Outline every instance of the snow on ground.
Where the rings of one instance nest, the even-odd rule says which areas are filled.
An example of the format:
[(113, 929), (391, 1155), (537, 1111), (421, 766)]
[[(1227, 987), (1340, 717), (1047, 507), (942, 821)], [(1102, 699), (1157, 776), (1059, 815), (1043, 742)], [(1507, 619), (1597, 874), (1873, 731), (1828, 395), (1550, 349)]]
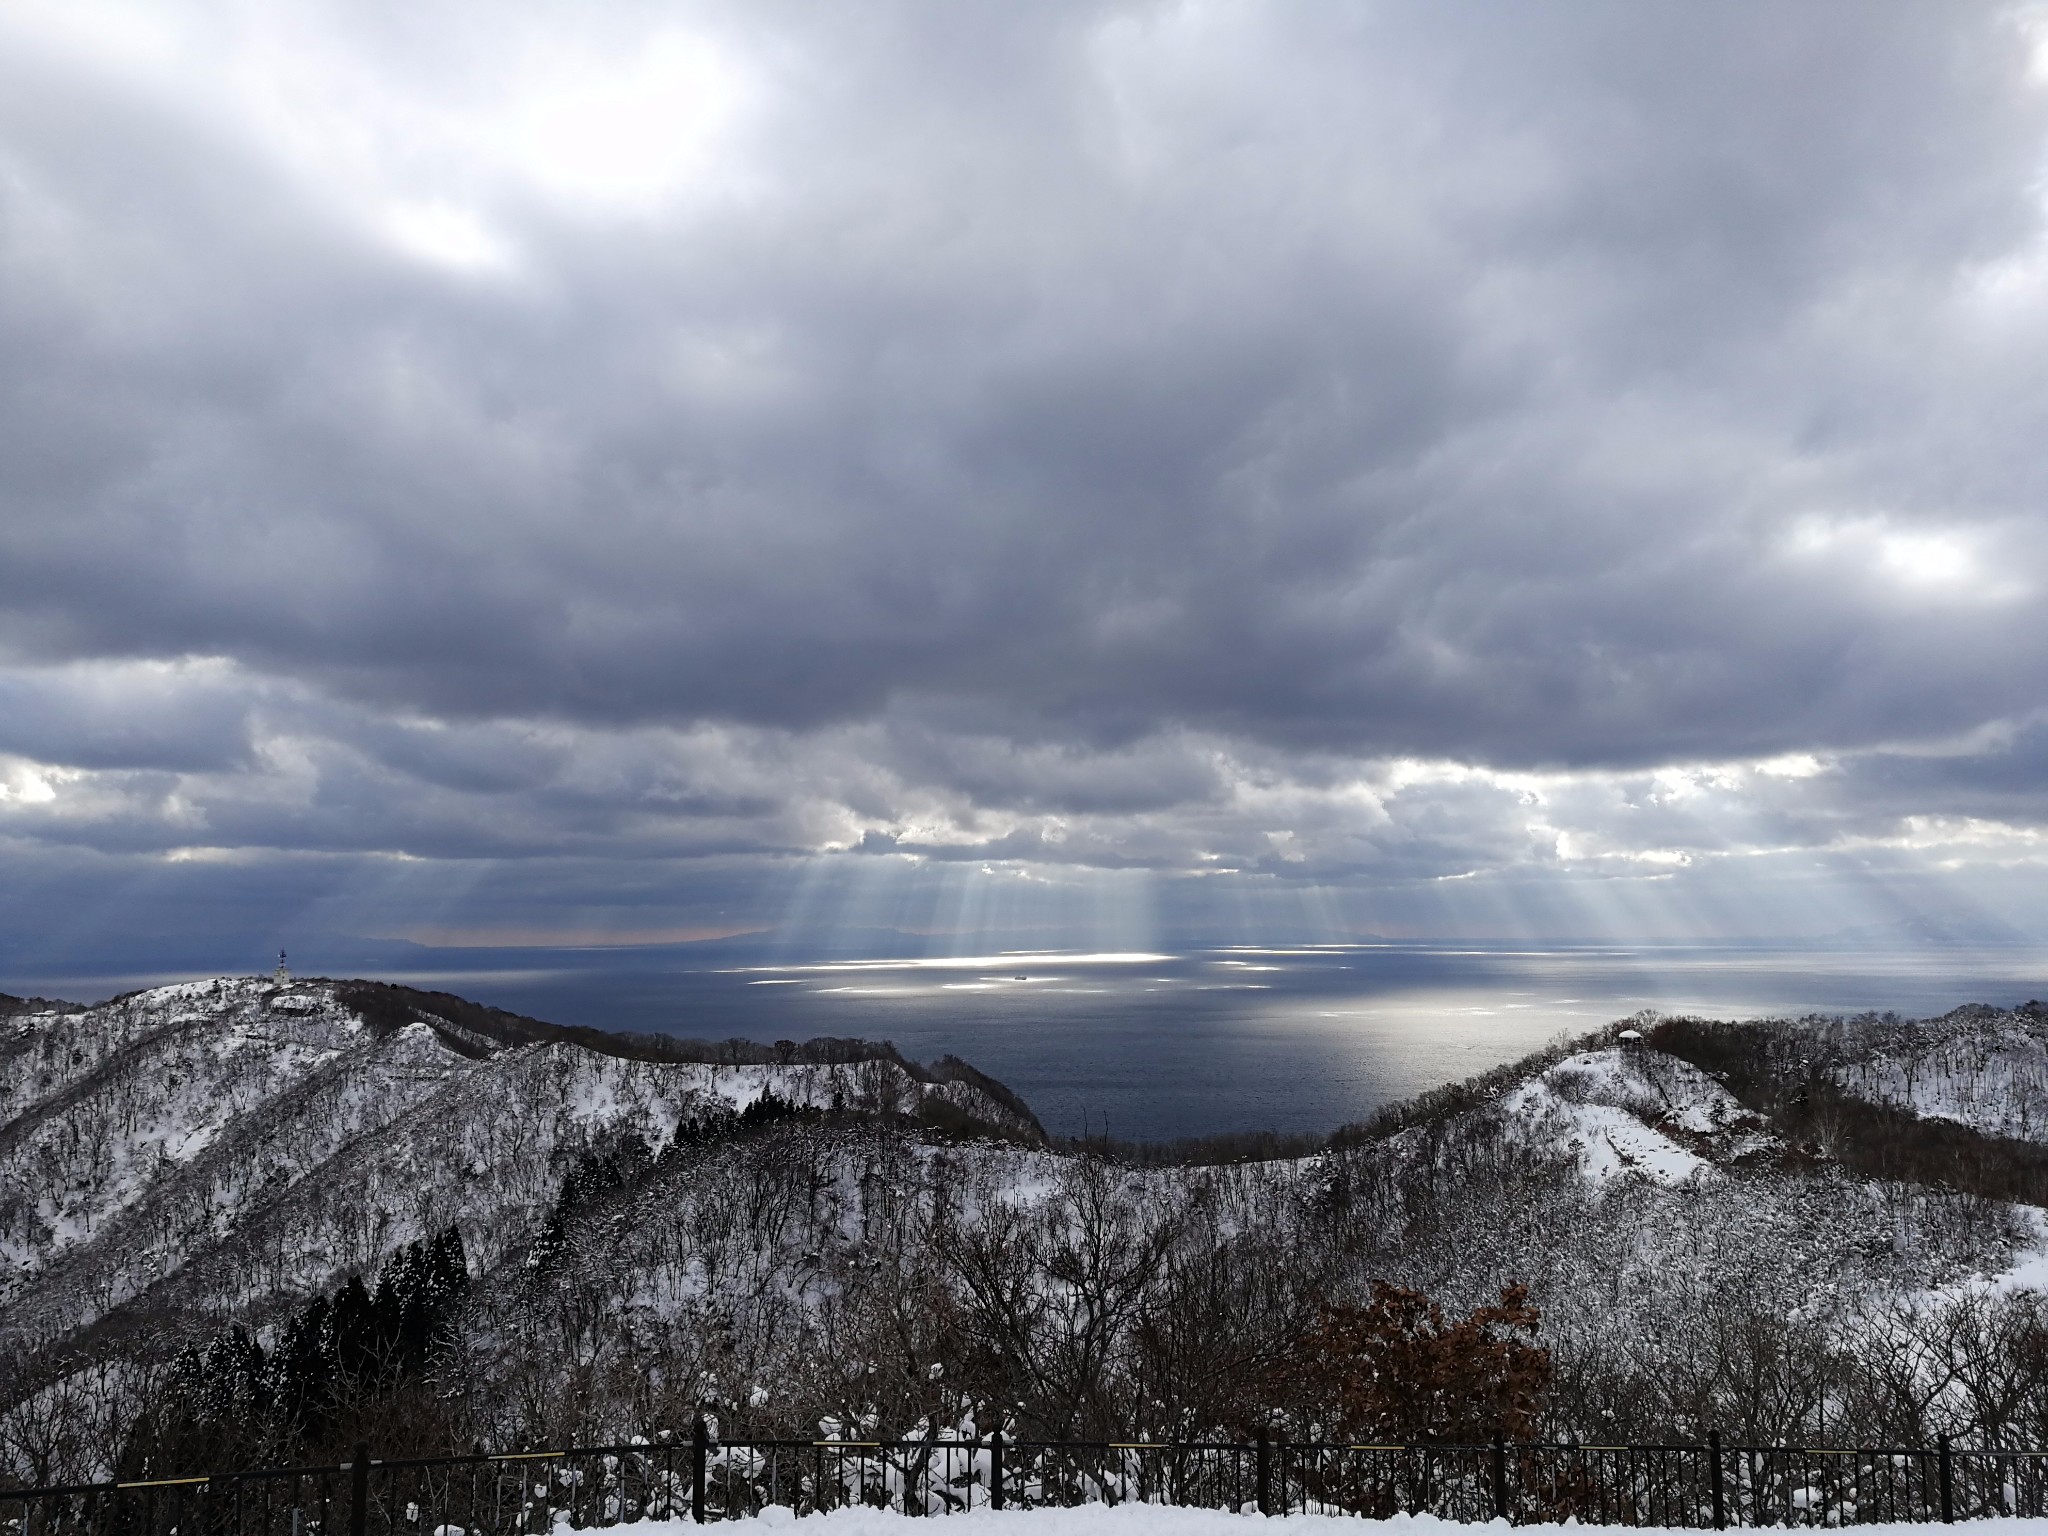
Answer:
[(1908, 1110), (1926, 1118), (1949, 1120), (1990, 1135), (2033, 1141), (2048, 1140), (2048, 1044), (2019, 1030), (1982, 1031), (1958, 1041), (1931, 1041), (1924, 1049), (1860, 1061), (1838, 1069), (1834, 1076), (1848, 1091), (1876, 1103)]
[(1597, 1184), (1631, 1173), (1670, 1187), (1710, 1173), (1715, 1165), (1772, 1145), (1760, 1122), (1712, 1078), (1676, 1058), (1639, 1050), (1610, 1048), (1574, 1054), (1504, 1096), (1500, 1106), (1512, 1131), (1527, 1143), (1549, 1145), (1576, 1155), (1584, 1177)]
[[(1361, 1529), (1412, 1536), (1453, 1536), (1476, 1528), (1426, 1515), (1398, 1515), (1386, 1520), (1366, 1521), (1358, 1516), (1298, 1514), (1270, 1517), (1208, 1509), (1129, 1503), (1117, 1506), (1089, 1505), (1074, 1508), (994, 1511), (983, 1509), (936, 1518), (950, 1536), (1251, 1536), (1262, 1531), (1277, 1536), (1359, 1536)], [(863, 1507), (845, 1508), (799, 1518), (786, 1508), (771, 1507), (749, 1524), (776, 1527), (797, 1526), (816, 1536), (908, 1536), (909, 1522), (902, 1514)], [(1968, 1522), (1970, 1531), (1988, 1536), (2048, 1536), (2048, 1519), (1996, 1518)], [(1588, 1536), (1599, 1531), (1650, 1533), (1662, 1528), (1575, 1524), (1524, 1524), (1513, 1529), (1538, 1536)], [(704, 1529), (680, 1520), (634, 1524), (634, 1536), (692, 1536)], [(1886, 1533), (1924, 1532), (1927, 1527), (1903, 1524), (1877, 1524), (1855, 1527), (1859, 1532)], [(918, 1521), (919, 1530), (931, 1527), (930, 1517)]]
[[(532, 1233), (577, 1154), (630, 1132), (659, 1149), (682, 1121), (743, 1110), (769, 1093), (795, 1105), (910, 1114), (935, 1095), (995, 1123), (1024, 1123), (968, 1083), (925, 1084), (897, 1061), (733, 1065), (641, 1060), (550, 1039), (512, 1046), (424, 1014), (390, 1032), (369, 1028), (331, 983), (222, 978), (155, 989), (85, 1010), (43, 1012), (0, 1021), (0, 1334), (54, 1338), (159, 1285), (170, 1299), (201, 1294), (211, 1312), (336, 1285), (343, 1274), (373, 1271), (398, 1245), (459, 1221), (473, 1257), (487, 1264)], [(252, 1263), (238, 1245), (262, 1240), (263, 1263)], [(359, 1216), (365, 1206), (384, 1218), (370, 1227)]]
[(1938, 1304), (1969, 1296), (1999, 1297), (2028, 1291), (2048, 1294), (2048, 1208), (2015, 1205), (2012, 1212), (2022, 1228), (2032, 1233), (2016, 1246), (2003, 1267), (1988, 1267), (1961, 1275), (1943, 1284), (1899, 1293), (1908, 1305)]

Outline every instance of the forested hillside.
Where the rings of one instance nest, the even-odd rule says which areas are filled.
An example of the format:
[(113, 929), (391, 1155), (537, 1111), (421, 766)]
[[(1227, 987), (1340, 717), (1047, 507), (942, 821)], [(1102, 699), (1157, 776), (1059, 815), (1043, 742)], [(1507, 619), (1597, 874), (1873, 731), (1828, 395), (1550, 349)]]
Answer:
[[(562, 1031), (446, 998), (363, 984), (228, 981), (159, 990), (92, 1009), (22, 1006), (0, 1021), (0, 1253), (9, 1267), (0, 1306), (0, 1477), (27, 1480), (298, 1455), (372, 1434), (388, 1450), (587, 1441), (682, 1430), (701, 1409), (719, 1423), (806, 1436), (831, 1427), (897, 1432), (973, 1419), (1031, 1435), (1160, 1438), (1278, 1425), (1295, 1434), (1347, 1428), (1318, 1362), (1336, 1323), (1442, 1308), (1442, 1325), (1525, 1294), (1545, 1364), (1528, 1427), (1557, 1436), (1915, 1441), (1942, 1432), (2048, 1444), (2048, 1312), (2041, 1303), (2044, 1012), (1965, 1010), (1942, 1020), (1631, 1021), (1381, 1114), (1298, 1156), (1247, 1160), (1238, 1144), (1182, 1148), (1171, 1163), (1137, 1149), (1051, 1144), (1016, 1098), (958, 1062), (918, 1068), (884, 1047), (703, 1045)], [(1446, 1408), (1379, 1406), (1372, 1433), (1423, 1436), (1470, 1429)]]
[(0, 1388), (59, 1377), (74, 1360), (150, 1358), (212, 1337), (227, 1320), (266, 1334), (310, 1295), (375, 1272), (408, 1244), (459, 1227), (470, 1263), (488, 1268), (535, 1236), (578, 1158), (629, 1139), (667, 1145), (680, 1123), (716, 1124), (769, 1110), (1041, 1139), (1035, 1120), (1009, 1094), (959, 1062), (919, 1068), (885, 1047), (832, 1040), (782, 1047), (619, 1038), (557, 1029), (447, 997), (367, 984), (223, 980), (155, 990), (90, 1009), (16, 1007), (0, 1025), (0, 1346), (10, 1364)]

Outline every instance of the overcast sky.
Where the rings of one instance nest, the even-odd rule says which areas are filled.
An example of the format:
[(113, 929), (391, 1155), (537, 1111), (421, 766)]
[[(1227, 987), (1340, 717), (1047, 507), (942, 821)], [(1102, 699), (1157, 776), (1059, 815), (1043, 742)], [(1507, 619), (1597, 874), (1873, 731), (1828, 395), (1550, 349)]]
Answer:
[(438, 940), (652, 939), (775, 925), (1166, 927), (1448, 934), (1809, 933), (1923, 913), (2048, 930), (2048, 208), (2048, 11), (1958, 0), (1730, 3), (819, 4), (0, 0), (0, 959), (23, 964), (106, 936), (359, 932)]

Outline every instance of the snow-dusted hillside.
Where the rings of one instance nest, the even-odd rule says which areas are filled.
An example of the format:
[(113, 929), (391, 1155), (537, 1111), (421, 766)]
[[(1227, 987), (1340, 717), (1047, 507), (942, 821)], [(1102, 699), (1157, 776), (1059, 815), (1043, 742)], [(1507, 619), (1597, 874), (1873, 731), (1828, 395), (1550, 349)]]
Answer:
[(1666, 1186), (1713, 1175), (1729, 1165), (1766, 1158), (1783, 1147), (1761, 1118), (1749, 1111), (1720, 1084), (1693, 1065), (1632, 1042), (1571, 1055), (1512, 1090), (1501, 1100), (1500, 1111), (1506, 1132), (1522, 1144), (1574, 1155), (1585, 1176), (1597, 1183), (1632, 1173)]
[(154, 1308), (238, 1316), (372, 1269), (401, 1244), (456, 1222), (476, 1259), (485, 1264), (530, 1234), (576, 1152), (631, 1132), (660, 1147), (683, 1119), (741, 1109), (768, 1092), (795, 1106), (906, 1116), (942, 1104), (1023, 1135), (1036, 1129), (970, 1082), (929, 1080), (888, 1057), (853, 1062), (731, 1065), (632, 1059), (556, 1039), (504, 1044), (429, 1011), (404, 1024), (366, 1021), (334, 984), (222, 979), (157, 989), (87, 1010), (21, 1012), (0, 1025), (0, 1343), (46, 1345), (146, 1297)]
[(1828, 1030), (1845, 1059), (1834, 1070), (1834, 1078), (1849, 1094), (1925, 1117), (1950, 1121), (1983, 1133), (2048, 1144), (2048, 1014), (2034, 1007), (2010, 1011), (1971, 1005), (1935, 1019), (1869, 1021)]
[[(1062, 1151), (986, 1143), (940, 1146), (859, 1130), (716, 1145), (646, 1179), (580, 1226), (570, 1259), (539, 1288), (525, 1275), (492, 1277), (477, 1296), (487, 1397), (532, 1400), (531, 1373), (634, 1406), (614, 1424), (665, 1422), (707, 1400), (775, 1433), (807, 1431), (826, 1405), (839, 1423), (904, 1425), (941, 1407), (925, 1376), (934, 1361), (978, 1394), (1029, 1390), (1037, 1432), (1189, 1437), (1242, 1421), (1248, 1394), (1272, 1391), (1271, 1362), (1326, 1296), (1356, 1295), (1378, 1278), (1421, 1289), (1455, 1311), (1491, 1301), (1511, 1281), (1528, 1285), (1571, 1372), (1558, 1400), (1561, 1434), (1615, 1433), (1602, 1401), (1628, 1402), (1640, 1435), (1749, 1429), (1821, 1411), (1829, 1365), (1787, 1390), (1780, 1374), (1839, 1348), (1846, 1320), (2028, 1261), (2041, 1242), (2037, 1212), (1952, 1190), (1862, 1178), (1789, 1143), (1699, 1066), (1610, 1030), (1603, 1044), (1539, 1058), (1464, 1101), (1306, 1157), (1220, 1166), (1133, 1167)], [(574, 1345), (501, 1347), (517, 1331)], [(608, 1380), (577, 1365), (586, 1356), (619, 1363)]]
[[(1000, 1405), (1021, 1434), (1145, 1439), (1246, 1432), (1254, 1414), (1316, 1418), (1282, 1366), (1327, 1299), (1363, 1296), (1377, 1280), (1421, 1290), (1455, 1315), (1526, 1285), (1559, 1368), (1545, 1411), (1557, 1437), (1770, 1439), (1852, 1423), (1868, 1443), (1916, 1441), (1943, 1430), (2048, 1441), (2048, 1404), (1998, 1386), (2048, 1354), (2048, 1307), (2025, 1279), (2048, 1265), (2030, 1146), (1980, 1135), (2034, 1123), (1996, 1102), (1994, 1063), (2023, 1063), (2040, 1038), (2036, 1016), (1970, 1013), (1951, 1030), (1885, 1019), (1741, 1024), (1636, 1020), (1388, 1112), (1304, 1158), (1171, 1166), (1048, 1144), (1025, 1106), (960, 1063), (927, 1070), (850, 1041), (787, 1049), (686, 1047), (572, 1031), (368, 983), (219, 981), (143, 994), (93, 1009), (31, 1008), (0, 1018), (7, 1119), (0, 1127), (0, 1341), (46, 1405), (94, 1359), (160, 1363), (181, 1344), (215, 1341), (202, 1372), (242, 1424), (262, 1421), (266, 1359), (349, 1276), (372, 1283), (406, 1243), (456, 1228), (470, 1276), (443, 1376), (406, 1408), (407, 1444), (603, 1442), (710, 1414), (758, 1432), (904, 1431)], [(1896, 1174), (1859, 1137), (1893, 1142), (1926, 1125), (1934, 1152)], [(141, 1368), (111, 1394), (132, 1407), (158, 1388)], [(1917, 1119), (1967, 1104), (1975, 1119)], [(379, 1403), (359, 1432), (393, 1421)]]

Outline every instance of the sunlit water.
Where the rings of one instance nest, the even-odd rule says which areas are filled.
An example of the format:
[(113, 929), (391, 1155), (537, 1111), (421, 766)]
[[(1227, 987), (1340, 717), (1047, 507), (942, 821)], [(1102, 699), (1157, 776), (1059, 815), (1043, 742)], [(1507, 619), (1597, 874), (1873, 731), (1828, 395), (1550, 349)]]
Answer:
[[(616, 951), (466, 952), (462, 969), (378, 972), (388, 979), (448, 991), (555, 1022), (713, 1038), (800, 1039), (832, 1034), (890, 1040), (915, 1059), (957, 1054), (1016, 1088), (1056, 1133), (1159, 1139), (1242, 1130), (1324, 1131), (1391, 1102), (1519, 1056), (1564, 1032), (1581, 1032), (1645, 1008), (1728, 1017), (1889, 1009), (1920, 1017), (1974, 1001), (2008, 1005), (2048, 993), (2048, 955), (2029, 949), (1964, 949), (1899, 954), (1708, 947), (1506, 949), (1376, 945), (1293, 949), (1218, 949), (1169, 954), (1014, 953), (952, 959), (760, 965)], [(106, 995), (117, 987), (71, 980), (65, 996)]]

